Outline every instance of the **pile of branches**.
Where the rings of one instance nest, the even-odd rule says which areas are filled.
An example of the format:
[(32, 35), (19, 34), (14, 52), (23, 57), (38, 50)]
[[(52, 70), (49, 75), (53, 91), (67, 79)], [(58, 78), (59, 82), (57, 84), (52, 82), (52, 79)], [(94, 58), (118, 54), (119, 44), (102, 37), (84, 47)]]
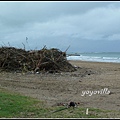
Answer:
[(13, 71), (26, 72), (30, 71), (39, 72), (43, 71), (45, 72), (49, 72), (51, 73), (64, 71), (65, 72), (70, 72), (75, 71), (75, 67), (74, 67), (67, 61), (66, 56), (66, 52), (63, 52), (58, 49), (54, 48), (50, 49), (47, 49), (45, 46), (43, 49), (39, 50), (35, 50), (27, 51), (24, 49), (18, 49), (14, 47), (1, 47), (0, 50), (0, 70), (9, 71)]

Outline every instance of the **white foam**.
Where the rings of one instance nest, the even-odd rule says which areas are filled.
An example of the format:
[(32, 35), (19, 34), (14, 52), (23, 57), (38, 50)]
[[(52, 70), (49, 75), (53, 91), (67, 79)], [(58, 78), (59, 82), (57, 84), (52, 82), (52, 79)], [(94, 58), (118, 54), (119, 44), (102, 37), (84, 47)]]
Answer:
[(93, 56), (86, 56), (80, 55), (82, 56), (69, 56), (68, 55), (67, 60), (76, 60), (87, 61), (91, 61), (95, 62), (93, 61), (100, 62), (111, 62), (120, 63), (120, 58), (118, 57), (99, 57), (95, 56), (97, 57)]

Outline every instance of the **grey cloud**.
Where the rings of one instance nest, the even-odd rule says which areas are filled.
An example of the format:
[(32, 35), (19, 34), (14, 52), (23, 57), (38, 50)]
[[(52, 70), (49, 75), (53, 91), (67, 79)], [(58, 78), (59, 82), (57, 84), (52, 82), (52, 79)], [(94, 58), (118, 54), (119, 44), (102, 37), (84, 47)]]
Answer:
[(83, 14), (83, 13), (89, 11), (87, 10), (93, 9), (97, 7), (104, 6), (110, 4), (109, 2), (107, 3), (100, 3), (82, 2), (8, 2), (2, 3), (1, 1), (0, 6), (0, 17), (2, 17), (4, 24), (11, 25), (21, 25), (30, 22), (45, 22), (56, 18), (57, 17), (66, 15)]
[[(45, 45), (50, 46), (48, 47), (56, 46), (61, 48), (64, 49), (69, 45), (75, 50), (80, 48), (78, 47), (80, 47), (86, 50), (92, 49), (88, 41), (92, 42), (93, 40), (96, 41), (93, 45), (96, 46), (99, 39), (99, 41), (101, 46), (102, 46), (104, 42), (102, 41), (116, 41), (114, 40), (119, 41), (120, 32), (119, 28), (120, 24), (119, 19), (120, 21), (120, 2), (0, 2), (0, 28), (1, 26), (0, 35), (0, 39), (1, 43), (2, 41), (6, 43), (10, 42), (12, 46), (13, 45), (17, 45), (22, 46), (22, 43), (25, 42), (25, 38), (28, 37), (29, 43), (32, 48), (33, 48)], [(97, 48), (95, 47), (97, 51), (98, 49)], [(107, 44), (107, 42), (104, 43)]]

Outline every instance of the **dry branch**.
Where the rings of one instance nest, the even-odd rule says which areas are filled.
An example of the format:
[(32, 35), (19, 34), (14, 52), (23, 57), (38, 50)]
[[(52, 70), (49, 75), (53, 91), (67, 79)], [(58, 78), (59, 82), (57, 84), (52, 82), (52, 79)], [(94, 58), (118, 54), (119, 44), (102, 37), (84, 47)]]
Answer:
[(0, 50), (0, 69), (6, 71), (17, 71), (21, 72), (23, 71), (25, 72), (30, 71), (34, 71), (34, 72), (38, 71), (40, 72), (45, 71), (50, 72), (48, 71), (58, 72), (62, 71), (66, 72), (75, 71), (75, 68), (67, 61), (66, 56), (66, 52), (63, 52), (58, 49), (54, 48), (50, 49), (47, 49), (45, 45), (44, 48), (40, 50), (26, 51), (23, 49), (19, 49), (12, 47), (1, 47)]

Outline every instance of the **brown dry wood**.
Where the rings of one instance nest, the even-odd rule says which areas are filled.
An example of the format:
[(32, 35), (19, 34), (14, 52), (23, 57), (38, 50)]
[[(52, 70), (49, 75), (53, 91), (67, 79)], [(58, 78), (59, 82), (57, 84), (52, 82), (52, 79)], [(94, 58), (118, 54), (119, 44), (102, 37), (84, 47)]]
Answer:
[(29, 71), (38, 69), (40, 71), (45, 70), (50, 71), (52, 70), (56, 72), (57, 71), (74, 71), (74, 67), (67, 61), (65, 52), (63, 52), (58, 49), (54, 48), (50, 49), (46, 49), (46, 46), (44, 46), (43, 49), (36, 51), (26, 51), (22, 49), (18, 49), (13, 47), (4, 47), (0, 48), (0, 68), (3, 68), (5, 70), (12, 70)]

